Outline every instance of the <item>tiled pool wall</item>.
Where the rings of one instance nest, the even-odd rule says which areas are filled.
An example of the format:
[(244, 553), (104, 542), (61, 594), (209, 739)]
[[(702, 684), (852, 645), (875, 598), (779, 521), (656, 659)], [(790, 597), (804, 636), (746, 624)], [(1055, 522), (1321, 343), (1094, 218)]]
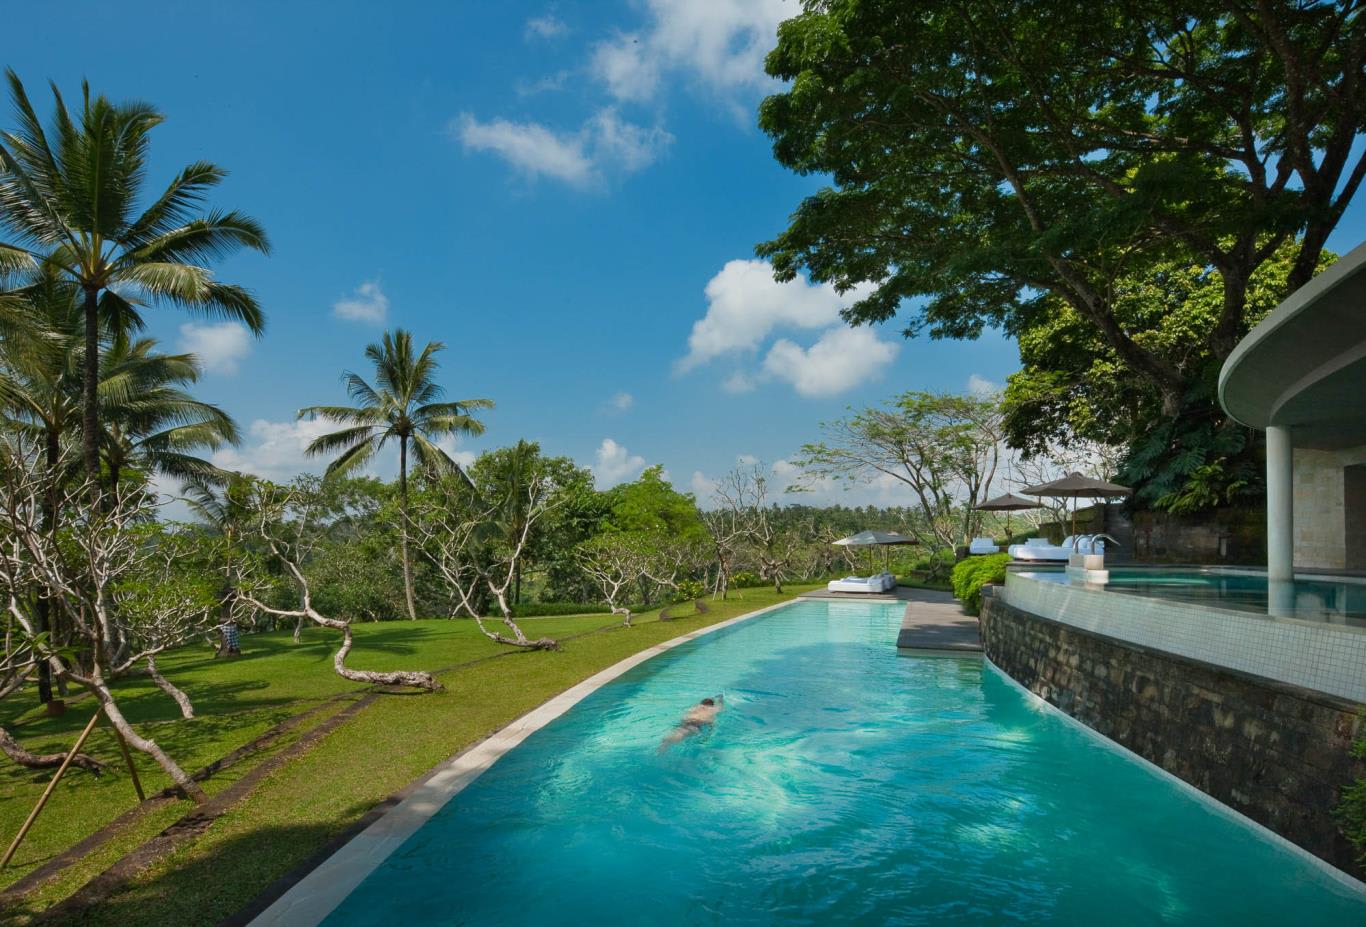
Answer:
[(1041, 698), (1105, 736), (1326, 861), (1361, 879), (1366, 872), (1356, 861), (1358, 853), (1342, 836), (1334, 813), (1344, 786), (1366, 774), (1366, 762), (1351, 755), (1350, 746), (1362, 728), (1357, 703), (1226, 669), (1040, 616), (988, 595), (983, 602), (981, 625), (985, 654), (994, 665)]
[(1366, 702), (1366, 630), (1295, 619), (1281, 619), (1035, 579), (1009, 572), (1000, 598), (1013, 607), (1086, 630), (1158, 650), (1355, 701)]

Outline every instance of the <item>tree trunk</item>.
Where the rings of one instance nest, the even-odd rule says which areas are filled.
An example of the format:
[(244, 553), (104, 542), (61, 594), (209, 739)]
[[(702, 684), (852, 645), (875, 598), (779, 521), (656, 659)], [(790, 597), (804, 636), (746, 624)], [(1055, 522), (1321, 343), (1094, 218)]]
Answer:
[(559, 650), (559, 644), (555, 639), (546, 637), (535, 640), (528, 639), (522, 630), (516, 623), (506, 600), (507, 584), (502, 587), (489, 589), (495, 595), (502, 617), (502, 621), (515, 635), (511, 638), (486, 628), (480, 615), (471, 609), (471, 613), (480, 631), (491, 640), (502, 644), (536, 650)]
[(401, 557), (406, 607), (410, 621), (416, 619), (413, 582), (409, 544), (409, 522), (407, 464), (407, 436), (400, 436), (400, 476), (401, 540)]
[[(43, 498), (42, 508), (43, 530), (50, 533), (56, 521), (58, 484), (56, 478), (56, 473), (60, 460), (60, 431), (49, 426), (45, 431), (45, 452), (49, 483)], [(49, 646), (60, 643), (55, 627), (54, 613), (51, 600), (39, 588), (35, 605), (35, 617), (37, 629), (40, 633), (49, 632)], [(52, 702), (52, 677), (51, 668), (46, 660), (39, 660), (37, 667), (37, 688), (40, 705)]]
[(348, 680), (372, 684), (405, 686), (423, 689), (429, 691), (441, 691), (443, 687), (430, 673), (423, 671), (396, 671), (382, 672), (354, 670), (345, 666), (345, 660), (352, 646), (352, 632), (349, 623), (342, 623), (343, 644), (334, 656), (334, 668), (338, 675)]
[[(46, 754), (34, 754), (19, 745), (4, 728), (0, 728), (0, 749), (13, 761), (19, 765), (31, 769), (44, 769), (55, 768), (61, 765), (65, 758), (66, 753)], [(104, 764), (85, 753), (77, 753), (71, 761), (72, 765), (97, 774), (102, 771)]]
[[(121, 712), (100, 670), (97, 655), (96, 664), (89, 676), (74, 675), (55, 657), (51, 657), (52, 667), (59, 680), (63, 680), (69, 675), (94, 694), (108, 719), (129, 746), (152, 757), (187, 797), (200, 804), (207, 799), (205, 793), (178, 764), (153, 741), (139, 735)], [(96, 639), (96, 648), (100, 644)]]
[(86, 475), (92, 482), (92, 491), (97, 491), (100, 472), (99, 447), (99, 414), (97, 393), (100, 361), (99, 344), (98, 287), (87, 284), (84, 288), (84, 337), (82, 423), (82, 455)]
[(149, 655), (146, 661), (149, 674), (154, 683), (173, 699), (179, 707), (183, 718), (188, 720), (194, 718), (194, 713), (192, 703), (186, 694), (171, 683), (160, 674), (156, 667), (154, 656)]

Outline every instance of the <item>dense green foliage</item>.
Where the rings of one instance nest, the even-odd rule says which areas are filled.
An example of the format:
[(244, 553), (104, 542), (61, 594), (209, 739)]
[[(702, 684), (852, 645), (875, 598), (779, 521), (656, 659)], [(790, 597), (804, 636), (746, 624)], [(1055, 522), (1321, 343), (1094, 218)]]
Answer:
[[(1260, 435), (1227, 419), (1215, 396), (1221, 360), (1210, 349), (1222, 305), (1223, 289), (1217, 275), (1191, 262), (1171, 261), (1116, 281), (1112, 300), (1116, 317), (1137, 342), (1182, 373), (1189, 385), (1182, 399), (1181, 415), (1168, 414), (1160, 391), (1148, 381), (1132, 376), (1116, 352), (1096, 333), (1095, 328), (1062, 300), (1046, 298), (1043, 311), (1024, 325), (1018, 337), (1022, 369), (1010, 377), (1005, 393), (1007, 439), (1011, 445), (1032, 453), (1046, 453), (1052, 447), (1085, 440), (1126, 449), (1116, 480), (1137, 487), (1137, 501), (1144, 506), (1187, 512), (1229, 503), (1260, 492)], [(1254, 273), (1247, 288), (1247, 307), (1237, 334), (1242, 335), (1285, 297), (1295, 249), (1285, 245)], [(1335, 255), (1324, 252), (1318, 269), (1328, 267)]]
[[(1044, 435), (1095, 425), (1133, 444), (1125, 476), (1142, 484), (1148, 505), (1177, 491), (1199, 466), (1222, 467), (1221, 495), (1241, 481), (1247, 436), (1233, 434), (1212, 398), (1211, 376), (1269, 302), (1306, 283), (1321, 265), (1323, 247), (1366, 173), (1366, 154), (1354, 145), (1366, 115), (1366, 23), (1352, 2), (1236, 2), (1223, 7), (1148, 0), (1097, 5), (1034, 0), (1001, 6), (891, 0), (816, 0), (779, 28), (779, 43), (767, 60), (768, 73), (791, 83), (761, 106), (760, 120), (780, 164), (831, 181), (799, 204), (786, 230), (758, 248), (784, 279), (805, 269), (813, 279), (867, 293), (843, 314), (856, 325), (909, 316), (907, 334), (974, 339), (990, 326), (1021, 339), (1027, 377), (1016, 385), (1017, 398), (1036, 406)], [(1034, 412), (1020, 412), (1011, 437), (1031, 444)]]
[(972, 614), (977, 614), (981, 605), (981, 590), (984, 585), (1005, 582), (1006, 565), (1012, 560), (1006, 552), (988, 555), (968, 557), (954, 566), (951, 575), (951, 585), (955, 597), (961, 601), (965, 610)]
[[(1366, 777), (1361, 777), (1343, 789), (1341, 801), (1337, 809), (1342, 831), (1355, 848), (1362, 852), (1359, 861), (1366, 866)], [(1366, 710), (1360, 714), (1363, 724), (1363, 731), (1352, 746), (1352, 755), (1366, 761)]]

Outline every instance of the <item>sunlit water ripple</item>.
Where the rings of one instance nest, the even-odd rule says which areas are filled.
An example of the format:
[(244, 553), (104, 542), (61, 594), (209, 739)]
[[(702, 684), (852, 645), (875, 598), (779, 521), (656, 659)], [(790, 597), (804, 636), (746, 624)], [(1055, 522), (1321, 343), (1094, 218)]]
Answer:
[[(330, 927), (407, 924), (1005, 924), (1124, 925), (1179, 924), (1366, 924), (1366, 896), (1033, 702), (991, 668), (970, 660), (898, 656), (893, 645), (902, 607), (862, 603), (802, 602), (677, 648), (608, 684), (514, 750), (451, 802), (382, 865), (325, 922)], [(728, 705), (713, 731), (659, 754), (659, 740), (696, 699), (720, 692)]]

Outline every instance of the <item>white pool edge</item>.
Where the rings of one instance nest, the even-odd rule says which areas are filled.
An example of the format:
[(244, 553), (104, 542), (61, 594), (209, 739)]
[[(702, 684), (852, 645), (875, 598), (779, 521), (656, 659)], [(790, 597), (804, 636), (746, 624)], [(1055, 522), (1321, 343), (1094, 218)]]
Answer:
[(1260, 836), (1315, 866), (1336, 881), (1360, 894), (1366, 895), (1366, 884), (1253, 819), (1217, 799), (1130, 749), (1097, 731), (1030, 690), (997, 665), (988, 657), (984, 657), (984, 664), (1024, 695), (1031, 706), (1059, 716), (1065, 722), (1079, 729), (1106, 749), (1123, 754), (1125, 759), (1136, 762), (1222, 815), (1250, 828)]
[(483, 740), (444, 762), (413, 792), (354, 837), (294, 885), (249, 923), (249, 927), (316, 927), (356, 889), (358, 885), (437, 812), (513, 748), (603, 686), (650, 659), (693, 640), (783, 608), (803, 600), (793, 599), (713, 624), (647, 648), (591, 676), (515, 720)]

